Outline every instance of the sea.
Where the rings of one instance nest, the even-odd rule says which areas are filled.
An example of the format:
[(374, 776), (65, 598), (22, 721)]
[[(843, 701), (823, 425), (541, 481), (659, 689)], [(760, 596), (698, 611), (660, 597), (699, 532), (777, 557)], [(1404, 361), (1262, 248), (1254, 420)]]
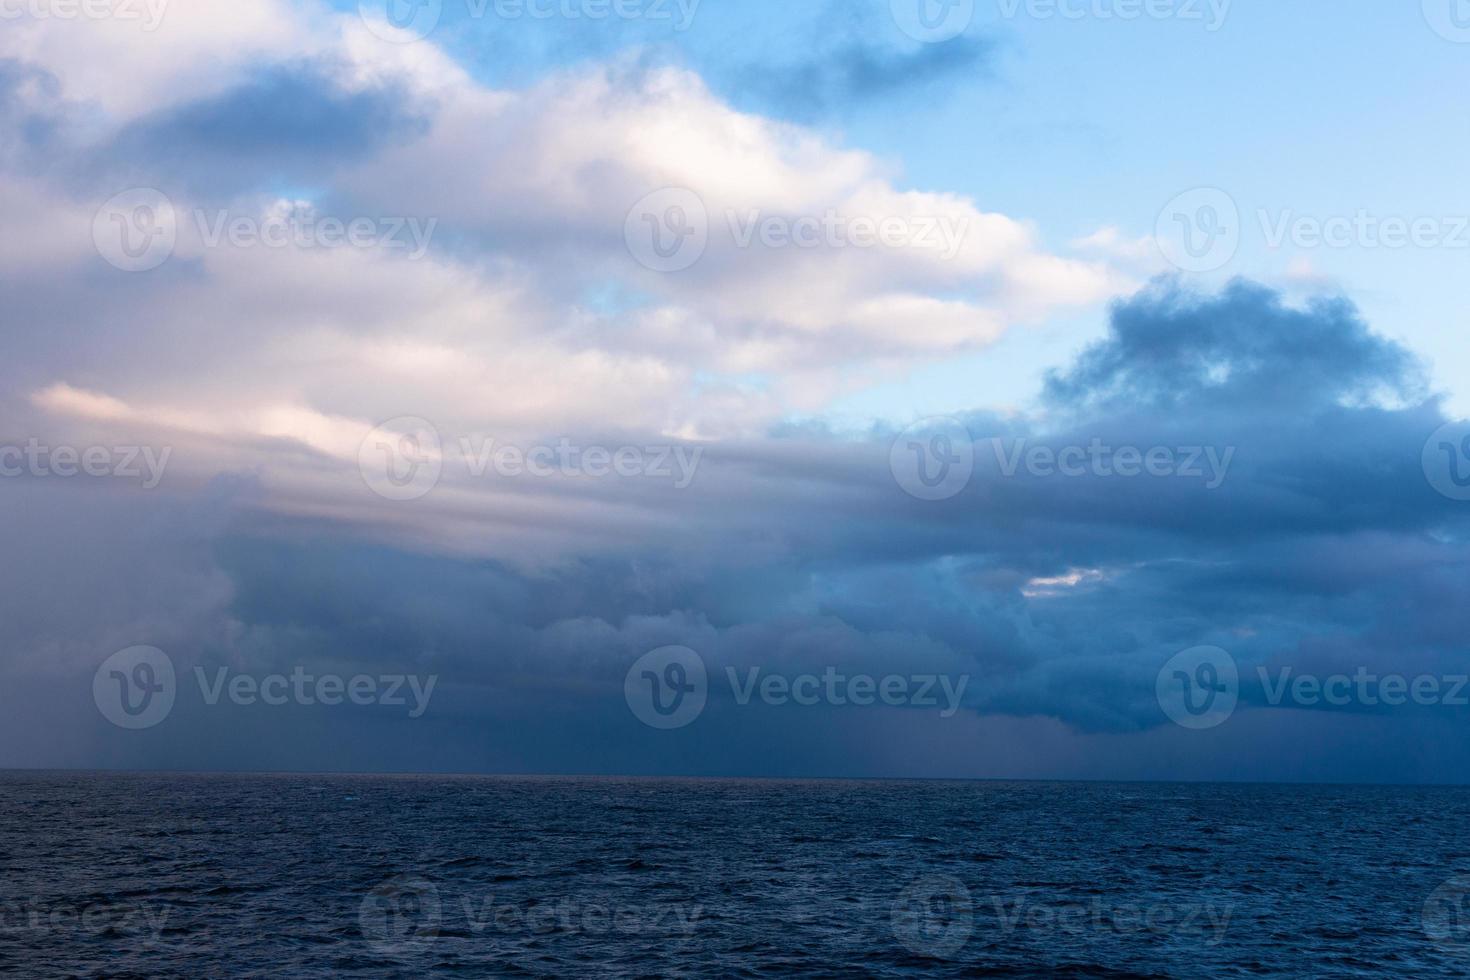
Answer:
[(823, 977), (1417, 977), (1470, 975), (1470, 790), (1454, 788), (1007, 782), (795, 781), (410, 776), (226, 775), (12, 772), (0, 776), (0, 975), (23, 977)]

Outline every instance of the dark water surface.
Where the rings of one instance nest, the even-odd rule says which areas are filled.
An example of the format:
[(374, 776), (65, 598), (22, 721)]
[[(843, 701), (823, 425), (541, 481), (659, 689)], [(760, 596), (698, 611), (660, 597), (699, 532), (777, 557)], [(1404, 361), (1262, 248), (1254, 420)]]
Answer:
[(13, 773), (0, 775), (0, 971), (17, 976), (275, 977), (584, 975), (609, 976), (953, 975), (958, 976), (1470, 976), (1470, 917), (1460, 913), (1470, 882), (1470, 789), (979, 783), (681, 781), (661, 780)]

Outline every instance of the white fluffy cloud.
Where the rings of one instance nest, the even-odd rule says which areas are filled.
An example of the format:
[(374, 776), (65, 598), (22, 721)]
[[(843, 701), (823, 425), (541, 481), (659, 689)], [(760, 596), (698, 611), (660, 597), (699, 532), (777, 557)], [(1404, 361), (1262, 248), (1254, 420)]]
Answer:
[[(0, 55), (55, 80), (45, 95), (26, 96), (28, 110), (64, 116), (66, 162), (101, 160), (92, 166), (12, 167), (0, 179), (10, 229), (0, 254), (38, 301), (19, 311), (28, 343), (3, 374), (37, 427), (61, 436), (73, 425), (181, 445), (174, 470), (198, 476), (249, 470), (280, 510), (355, 516), (362, 501), (356, 449), (377, 421), (404, 414), (431, 419), (450, 441), (465, 434), (532, 441), (570, 433), (716, 439), (753, 437), (791, 412), (818, 413), (830, 399), (927, 358), (988, 345), (1013, 325), (1070, 305), (1097, 303), (1130, 285), (1103, 263), (1048, 254), (1025, 222), (986, 211), (965, 196), (906, 189), (887, 163), (802, 128), (731, 109), (688, 70), (611, 64), (551, 76), (521, 91), (486, 89), (430, 44), (386, 44), (353, 16), (315, 7), (192, 0), (167, 6), (155, 32), (125, 21), (37, 19), (6, 25)], [(367, 147), (342, 147), (309, 200), (286, 200), (270, 187), (213, 197), (176, 168), (151, 176), (147, 159), (117, 160), (119, 132), (163, 120), (193, 100), (224, 97), (272, 66), (312, 65), (322, 86), (390, 102), (419, 123)], [(91, 243), (95, 208), (121, 190), (116, 173), (167, 192), (177, 217), (177, 244), (162, 267), (133, 274), (110, 269)], [(299, 247), (208, 240), (221, 216), (259, 225), (284, 214), (414, 220), (434, 233), (422, 258), (389, 248)], [(672, 186), (695, 194), (707, 217), (708, 247), (686, 270), (659, 273), (640, 264), (625, 235), (631, 208), (652, 191)], [(584, 497), (561, 506), (513, 492), (515, 506), (498, 512), (479, 498), (507, 491), (451, 484), (438, 498), (445, 509), (522, 523), (531, 509), (565, 520), (598, 513)], [(814, 238), (792, 246), (772, 239), (761, 222)]]

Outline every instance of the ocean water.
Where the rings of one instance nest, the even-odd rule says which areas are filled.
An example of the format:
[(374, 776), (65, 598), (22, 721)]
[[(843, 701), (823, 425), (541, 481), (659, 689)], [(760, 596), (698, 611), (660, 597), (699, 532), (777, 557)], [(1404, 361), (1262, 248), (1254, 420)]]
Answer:
[(1073, 784), (11, 773), (0, 776), (0, 972), (17, 976), (199, 977), (558, 976), (1070, 976), (1075, 977), (1470, 976), (1470, 791), (1461, 789)]

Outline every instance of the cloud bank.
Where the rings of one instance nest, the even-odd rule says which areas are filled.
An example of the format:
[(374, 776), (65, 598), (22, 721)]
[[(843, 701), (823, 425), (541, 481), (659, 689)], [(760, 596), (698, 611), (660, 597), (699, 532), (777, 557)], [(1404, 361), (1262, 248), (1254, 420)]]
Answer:
[[(1244, 280), (1204, 293), (1167, 279), (1144, 286), (1103, 258), (1049, 251), (1029, 224), (962, 195), (910, 188), (888, 163), (814, 130), (734, 108), (688, 68), (622, 55), (556, 72), (522, 88), (489, 88), (430, 43), (389, 44), (355, 16), (309, 7), (197, 2), (170, 9), (155, 38), (116, 22), (23, 21), (0, 35), (0, 205), (6, 212), (1, 445), (168, 447), (168, 473), (156, 488), (114, 477), (65, 479), (33, 469), (0, 481), (17, 556), (4, 570), (6, 764), (845, 774), (1467, 778), (1451, 711), (1410, 713), (1387, 728), (1370, 708), (1268, 711), (1255, 666), (1453, 672), (1465, 659), (1466, 511), (1423, 479), (1424, 440), (1448, 420), (1412, 352), (1373, 331), (1343, 296), (1298, 305)], [(1105, 338), (1047, 376), (1033, 407), (1004, 415), (982, 409), (935, 425), (959, 438), (974, 467), (961, 490), (934, 501), (906, 492), (893, 460), (907, 418), (841, 433), (819, 422), (832, 400), (945, 357), (987, 349), (1008, 331), (1118, 296)], [(439, 692), (425, 717), (182, 703), (165, 725), (122, 740), (91, 705), (91, 674), (108, 654), (139, 643), (166, 649), (178, 668), (433, 672)], [(640, 655), (671, 644), (696, 650), (716, 679), (748, 671), (966, 677), (958, 713), (740, 704), (721, 680), (699, 722), (666, 739), (629, 714), (623, 680)], [(1246, 671), (1232, 727), (1204, 737), (1169, 726), (1154, 693), (1159, 668), (1180, 649), (1209, 644), (1229, 651)], [(167, 259), (144, 272), (109, 264), (104, 203), (133, 187), (159, 192), (175, 216)], [(640, 201), (674, 187), (703, 211), (703, 249), (687, 267), (659, 272), (629, 237)], [(436, 479), (424, 493), (393, 500), (364, 468), (385, 420), (404, 417)], [(813, 97), (837, 100), (915, 71), (856, 51)], [(918, 240), (920, 227), (963, 229), (949, 250)], [(858, 219), (895, 231), (860, 245)], [(377, 237), (342, 245), (354, 218)], [(416, 228), (421, 249), (392, 246)]]

